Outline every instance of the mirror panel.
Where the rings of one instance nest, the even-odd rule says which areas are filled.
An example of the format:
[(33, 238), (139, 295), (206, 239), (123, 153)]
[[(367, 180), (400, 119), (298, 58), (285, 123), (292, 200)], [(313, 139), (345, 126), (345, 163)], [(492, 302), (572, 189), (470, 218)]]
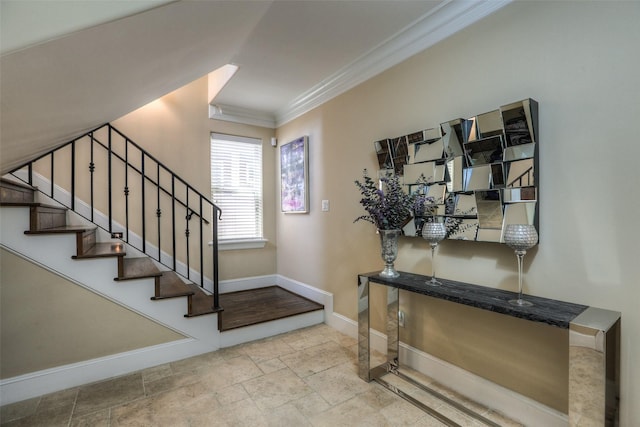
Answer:
[(393, 168), (396, 175), (402, 175), (404, 166), (408, 160), (408, 147), (406, 141), (406, 137), (405, 136), (396, 138), (389, 140), (393, 157)]
[(426, 183), (427, 182), (432, 182), (436, 181), (435, 176), (435, 162), (426, 162), (422, 163), (417, 163), (404, 165), (404, 185), (418, 184), (420, 182)]
[(501, 229), (503, 222), (503, 215), (501, 199), (499, 190), (490, 190), (488, 191), (481, 191), (475, 192), (476, 203), (479, 226), (482, 229)]
[(498, 135), (492, 137), (480, 139), (470, 142), (464, 144), (464, 147), (466, 159), (469, 166), (476, 166), (485, 164), (489, 164), (497, 162), (502, 162), (503, 158), (503, 149), (502, 136)]
[(405, 236), (421, 236), (422, 229), (422, 225), (426, 222), (426, 218), (420, 217), (414, 217), (413, 220), (409, 221), (402, 229)]
[[(505, 224), (525, 223), (534, 224), (539, 231), (538, 216), (538, 103), (532, 99), (524, 99), (466, 119), (458, 118), (443, 122), (439, 126), (418, 131), (408, 135), (374, 142), (380, 169), (391, 169), (397, 174), (403, 175), (404, 184), (412, 191), (420, 191), (435, 199), (435, 216), (447, 224), (448, 238), (453, 239), (501, 242)], [(422, 213), (414, 213), (414, 219), (404, 228), (405, 236), (420, 236), (422, 225), (428, 218)]]
[(426, 143), (427, 142), (435, 141), (441, 138), (441, 129), (437, 128), (431, 128), (423, 131), (423, 139)]
[(478, 228), (476, 240), (480, 241), (493, 242), (500, 243), (502, 238), (502, 230)]
[(508, 168), (507, 187), (519, 187), (532, 186), (536, 185), (535, 179), (533, 158), (519, 161), (508, 163)]
[(463, 156), (459, 156), (447, 161), (447, 168), (449, 179), (450, 179), (447, 184), (447, 188), (449, 192), (458, 192), (463, 191), (464, 186), (463, 171), (464, 173), (463, 162)]
[(384, 170), (393, 169), (392, 155), (388, 139), (378, 141), (374, 142), (374, 148), (376, 152), (378, 163), (379, 169)]
[(462, 194), (458, 194), (456, 198), (455, 205), (454, 215), (463, 216), (476, 216), (477, 212), (476, 201), (474, 193), (467, 194), (466, 192)]
[(446, 193), (446, 184), (440, 183), (436, 184), (430, 185), (427, 188), (427, 196), (432, 197), (436, 204), (443, 204), (445, 199)]
[(463, 135), (463, 143), (474, 141), (478, 138), (478, 133), (476, 123), (476, 116), (468, 119), (462, 119), (461, 124)]
[(515, 146), (505, 148), (503, 158), (504, 161), (512, 161), (524, 159), (529, 158), (533, 158), (535, 151), (535, 143), (529, 143), (531, 144), (526, 144)]
[(485, 165), (483, 166), (474, 167), (472, 168), (468, 168), (464, 170), (465, 176), (465, 191), (485, 190), (490, 188), (491, 176), (491, 165)]
[(498, 136), (502, 137), (504, 134), (504, 132), (502, 120), (502, 116), (500, 110), (495, 110), (490, 112), (478, 115), (477, 118), (477, 123), (478, 131), (480, 138), (487, 138), (493, 136)]
[(504, 187), (505, 183), (504, 178), (504, 165), (501, 163), (495, 163), (491, 165), (491, 188), (500, 188)]
[(459, 240), (476, 240), (478, 232), (478, 223), (476, 219), (447, 218), (445, 223), (449, 232), (448, 239)]
[(444, 150), (442, 139), (437, 139), (439, 140), (414, 144), (413, 158), (413, 162), (417, 162), (434, 161), (442, 158)]
[(503, 203), (511, 203), (527, 201), (537, 201), (536, 187), (521, 187), (519, 188), (511, 188), (503, 190)]
[(511, 224), (533, 224), (533, 221), (536, 207), (534, 202), (524, 202), (520, 203), (514, 203), (505, 205), (505, 215), (504, 225)]
[(437, 182), (441, 182), (445, 183), (447, 179), (447, 169), (445, 163), (440, 163), (442, 164), (435, 164), (434, 169), (434, 181)]
[(463, 119), (456, 119), (440, 125), (442, 137), (446, 158), (450, 158), (463, 155), (462, 144), (463, 139), (461, 123)]
[(507, 146), (514, 146), (536, 142), (538, 106), (536, 102), (530, 99), (525, 100), (503, 106), (500, 109), (503, 120)]

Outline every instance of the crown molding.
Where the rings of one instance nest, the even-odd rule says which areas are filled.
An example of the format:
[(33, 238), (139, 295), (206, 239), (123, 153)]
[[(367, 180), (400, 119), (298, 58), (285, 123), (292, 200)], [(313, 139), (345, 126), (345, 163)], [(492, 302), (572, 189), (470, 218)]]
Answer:
[(209, 118), (213, 119), (233, 122), (275, 129), (276, 127), (275, 115), (259, 111), (223, 104), (209, 104)]
[(453, 34), (478, 21), (512, 2), (512, 0), (449, 0), (420, 18), (412, 24), (355, 60), (348, 65), (299, 96), (288, 105), (275, 114), (275, 126), (278, 127), (317, 107), (333, 98), (418, 53), (432, 46)]

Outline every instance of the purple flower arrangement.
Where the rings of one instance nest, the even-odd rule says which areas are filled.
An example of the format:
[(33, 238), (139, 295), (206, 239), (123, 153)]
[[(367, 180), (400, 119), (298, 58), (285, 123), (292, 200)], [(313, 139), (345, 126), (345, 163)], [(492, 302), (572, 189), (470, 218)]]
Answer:
[(380, 230), (402, 229), (411, 219), (415, 201), (415, 198), (405, 192), (401, 183), (397, 175), (388, 175), (380, 178), (382, 188), (378, 188), (377, 184), (372, 178), (368, 176), (365, 169), (363, 182), (356, 180), (355, 183), (360, 191), (362, 197), (360, 203), (368, 214), (360, 216), (353, 221), (356, 222), (360, 220), (369, 222), (373, 224)]

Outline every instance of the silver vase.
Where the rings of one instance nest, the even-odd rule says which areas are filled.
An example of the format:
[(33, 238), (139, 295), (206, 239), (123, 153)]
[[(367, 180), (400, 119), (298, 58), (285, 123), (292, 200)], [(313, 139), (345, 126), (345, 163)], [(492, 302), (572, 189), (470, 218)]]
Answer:
[(381, 277), (390, 278), (395, 278), (399, 277), (399, 273), (394, 268), (394, 261), (396, 260), (398, 251), (398, 238), (401, 234), (401, 230), (397, 229), (393, 229), (389, 230), (378, 230), (380, 235), (381, 243), (381, 254), (382, 258), (385, 263), (385, 268), (380, 274)]

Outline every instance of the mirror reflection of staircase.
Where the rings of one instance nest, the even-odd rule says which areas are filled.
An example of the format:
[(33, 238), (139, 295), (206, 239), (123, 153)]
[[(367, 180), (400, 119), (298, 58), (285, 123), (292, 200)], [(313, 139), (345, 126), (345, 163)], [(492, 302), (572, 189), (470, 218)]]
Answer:
[(218, 329), (222, 332), (307, 313), (324, 309), (322, 305), (277, 286), (272, 286), (226, 293), (220, 295), (220, 307), (214, 309), (213, 296), (202, 287), (194, 283), (186, 281), (173, 271), (163, 269), (153, 260), (146, 256), (127, 256), (127, 244), (119, 240), (100, 241), (96, 226), (67, 225), (68, 208), (36, 202), (37, 189), (19, 182), (2, 178), (0, 182), (0, 205), (3, 209), (26, 208), (29, 214), (29, 229), (24, 231), (25, 237), (36, 235), (72, 235), (76, 240), (76, 253), (68, 255), (79, 262), (88, 262), (92, 259), (114, 258), (117, 263), (117, 276), (112, 279), (117, 282), (124, 282), (137, 279), (153, 279), (154, 287), (150, 292), (152, 301), (173, 298), (186, 298), (185, 317), (192, 317), (218, 313)]

